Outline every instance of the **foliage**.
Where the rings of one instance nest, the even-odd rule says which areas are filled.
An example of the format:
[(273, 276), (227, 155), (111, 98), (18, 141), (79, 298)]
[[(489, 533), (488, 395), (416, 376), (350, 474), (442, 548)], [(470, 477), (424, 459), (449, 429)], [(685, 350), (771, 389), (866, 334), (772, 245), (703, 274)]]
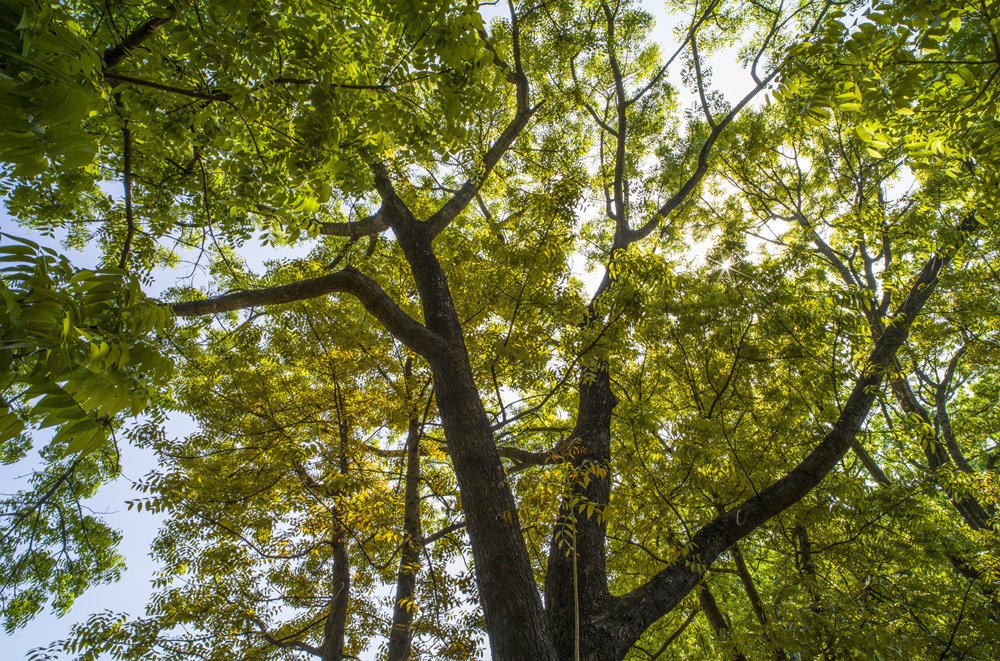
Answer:
[(79, 508), (79, 501), (91, 495), (102, 482), (118, 473), (116, 447), (110, 435), (116, 421), (144, 411), (152, 388), (168, 376), (171, 365), (150, 340), (150, 333), (171, 321), (169, 312), (144, 297), (136, 280), (115, 269), (98, 271), (74, 269), (66, 258), (31, 241), (4, 235), (11, 242), (0, 247), (4, 267), (0, 310), (2, 389), (0, 428), (0, 459), (7, 465), (25, 458), (38, 431), (55, 428), (40, 455), (46, 466), (31, 477), (31, 487), (3, 498), (7, 530), (2, 547), (4, 623), (8, 631), (22, 624), (40, 610), (51, 593), (55, 609), (64, 613), (79, 593), (92, 582), (116, 579), (122, 566), (113, 549), (120, 535)]
[(51, 168), (75, 169), (89, 164), (97, 148), (94, 136), (81, 129), (81, 123), (98, 104), (100, 97), (95, 83), (101, 67), (100, 59), (82, 28), (62, 6), (12, 0), (5, 0), (0, 7), (0, 55), (3, 71), (0, 96), (2, 123), (0, 127), (3, 143), (0, 159), (13, 167), (12, 171), (18, 176), (32, 176)]
[[(22, 225), (100, 253), (101, 269), (84, 270), (37, 243), (4, 235), (1, 454), (6, 464), (24, 459), (49, 429), (30, 488), (6, 499), (0, 596), (8, 630), (24, 624), (48, 600), (61, 613), (86, 586), (118, 576), (117, 533), (82, 508), (99, 484), (119, 474), (116, 433), (158, 457), (128, 508), (166, 517), (151, 551), (159, 566), (145, 615), (96, 614), (35, 655), (124, 658), (346, 658), (376, 649), (389, 658), (471, 658), (488, 642), (494, 658), (991, 658), (997, 654), (997, 385), (996, 84), (1000, 63), (996, 7), (982, 2), (668, 2), (674, 47), (652, 32), (665, 19), (628, 3), (558, 1), (505, 8), (459, 2), (212, 2), (95, 7), (88, 3), (4, 5), (3, 58), (8, 209)], [(142, 292), (185, 260), (194, 264), (184, 283), (155, 301)], [(192, 416), (198, 432), (173, 439), (163, 418), (171, 410)], [(712, 82), (728, 59), (746, 72), (739, 90)], [(265, 244), (270, 259), (254, 267), (252, 244)]]

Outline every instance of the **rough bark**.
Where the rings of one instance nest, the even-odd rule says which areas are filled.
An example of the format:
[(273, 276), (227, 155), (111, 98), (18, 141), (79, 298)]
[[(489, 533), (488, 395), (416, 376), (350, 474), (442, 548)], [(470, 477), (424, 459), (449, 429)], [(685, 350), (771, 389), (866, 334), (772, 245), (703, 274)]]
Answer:
[(462, 500), (480, 597), (494, 659), (549, 659), (555, 656), (545, 622), (541, 601), (522, 535), (513, 494), (505, 476), (490, 424), (472, 373), (462, 331), (445, 274), (433, 252), (431, 234), (418, 223), (394, 191), (384, 171), (376, 168), (376, 182), (392, 227), (412, 271), (420, 296), (426, 327), (444, 341), (445, 349), (431, 355), (429, 360), (434, 381), (435, 396)]
[(573, 658), (578, 651), (580, 658), (604, 658), (603, 632), (589, 624), (605, 611), (609, 599), (605, 559), (606, 525), (603, 514), (610, 498), (611, 416), (617, 401), (612, 393), (607, 369), (584, 373), (580, 386), (578, 417), (568, 445), (570, 476), (550, 545), (545, 588), (546, 617), (559, 658)]
[(395, 592), (392, 626), (389, 637), (387, 657), (391, 661), (405, 661), (410, 658), (414, 609), (406, 607), (414, 598), (417, 575), (423, 543), (423, 537), (420, 512), (420, 457), (419, 453), (420, 425), (415, 418), (410, 421), (406, 445), (406, 458), (404, 504), (404, 537)]
[[(956, 243), (927, 261), (899, 310), (882, 331), (835, 424), (796, 467), (768, 488), (712, 520), (695, 534), (692, 553), (660, 571), (643, 585), (622, 597), (607, 597), (604, 581), (603, 525), (577, 526), (575, 562), (552, 561), (551, 609), (547, 618), (537, 589), (519, 525), (515, 503), (472, 370), (447, 279), (433, 251), (432, 240), (472, 199), (492, 164), (498, 160), (531, 118), (526, 99), (527, 85), (518, 64), (510, 74), (518, 85), (518, 114), (489, 151), (484, 175), (471, 177), (459, 193), (425, 223), (418, 222), (393, 189), (384, 166), (374, 165), (376, 187), (383, 201), (378, 222), (391, 227), (410, 266), (420, 296), (424, 325), (407, 315), (372, 281), (351, 268), (320, 278), (258, 292), (238, 292), (213, 299), (175, 304), (172, 309), (182, 317), (298, 300), (333, 292), (351, 292), (396, 337), (429, 360), (436, 398), (462, 500), (485, 620), (494, 659), (548, 659), (557, 657), (548, 622), (552, 622), (559, 644), (559, 656), (566, 657), (566, 569), (575, 570), (573, 615), (574, 637), (578, 613), (592, 607), (580, 620), (581, 640), (594, 641), (586, 655), (602, 659), (622, 658), (647, 627), (673, 608), (698, 584), (707, 569), (726, 549), (802, 498), (826, 476), (852, 447), (915, 316), (920, 312), (934, 288), (940, 271), (950, 262)], [(726, 124), (777, 74), (777, 68), (717, 124), (702, 150), (696, 171), (682, 188), (643, 226), (617, 233), (622, 248), (651, 233), (704, 176), (706, 155)], [(603, 448), (611, 443), (595, 436), (592, 459), (607, 461)], [(594, 491), (584, 495), (597, 503), (608, 501), (598, 480)], [(976, 227), (976, 220), (970, 215), (958, 230), (963, 237)], [(592, 411), (582, 404), (577, 426), (590, 432), (585, 421)], [(600, 385), (606, 393), (608, 419), (614, 402), (609, 386)]]
[[(444, 272), (433, 253), (431, 233), (423, 230), (394, 191), (383, 168), (376, 168), (376, 185), (383, 199), (383, 209), (410, 265), (420, 296), (426, 325), (422, 325), (401, 311), (372, 281), (343, 270), (323, 286), (311, 281), (269, 291), (267, 302), (247, 292), (173, 306), (176, 313), (188, 316), (321, 295), (314, 291), (327, 285), (330, 291), (351, 291), (392, 331), (402, 333), (410, 343), (421, 344), (432, 369), (436, 397), (461, 496), (493, 659), (552, 659), (557, 657), (520, 529), (514, 498), (504, 473), (491, 428), (472, 373), (461, 327)], [(802, 498), (830, 472), (852, 446), (915, 319), (934, 290), (938, 276), (966, 237), (978, 224), (970, 214), (959, 228), (959, 239), (927, 260), (898, 310), (880, 334), (838, 418), (813, 451), (783, 478), (701, 528), (693, 537), (693, 552), (657, 573), (643, 585), (622, 597), (607, 597), (605, 608), (597, 608), (581, 621), (581, 637), (593, 642), (588, 658), (620, 659), (651, 624), (675, 607), (699, 583), (705, 570), (729, 547)], [(599, 581), (584, 577), (603, 576), (603, 557), (577, 569), (577, 589), (588, 595), (600, 594)], [(589, 413), (610, 416), (613, 400), (609, 386), (595, 378), (596, 391), (604, 393), (606, 413), (583, 404), (577, 422), (581, 430), (590, 430)], [(564, 568), (558, 562), (552, 589), (552, 604), (565, 589), (566, 581), (558, 575)], [(564, 641), (565, 611), (560, 604), (557, 629), (559, 640)], [(582, 403), (590, 398), (589, 391), (581, 388)], [(565, 645), (561, 642), (559, 656), (565, 657)], [(604, 428), (603, 417), (592, 429)]]

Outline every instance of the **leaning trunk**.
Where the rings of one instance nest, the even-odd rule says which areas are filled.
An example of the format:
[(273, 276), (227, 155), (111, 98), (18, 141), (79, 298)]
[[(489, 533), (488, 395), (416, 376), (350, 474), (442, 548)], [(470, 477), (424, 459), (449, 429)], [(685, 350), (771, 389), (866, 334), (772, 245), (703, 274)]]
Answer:
[(540, 599), (522, 535), (513, 494), (504, 472), (488, 418), (472, 373), (461, 327), (445, 275), (433, 252), (430, 234), (413, 217), (399, 198), (387, 193), (386, 206), (420, 294), (426, 327), (443, 339), (445, 347), (429, 359), (434, 381), (435, 398), (444, 428), (446, 444), (454, 468), (466, 521), (481, 604), (494, 660), (554, 658)]

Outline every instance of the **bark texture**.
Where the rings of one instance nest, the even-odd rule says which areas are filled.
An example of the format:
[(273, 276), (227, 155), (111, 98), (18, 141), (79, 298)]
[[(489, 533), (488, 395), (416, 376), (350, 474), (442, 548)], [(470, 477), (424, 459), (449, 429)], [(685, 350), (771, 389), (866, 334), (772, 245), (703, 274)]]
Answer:
[(416, 419), (411, 419), (407, 436), (404, 505), (404, 536), (393, 606), (393, 619), (388, 644), (387, 656), (390, 661), (406, 661), (411, 656), (412, 628), (414, 609), (408, 606), (414, 599), (417, 576), (423, 544), (423, 538), (420, 511), (420, 457), (419, 453), (420, 425)]
[(610, 498), (611, 416), (617, 401), (612, 393), (608, 371), (603, 369), (584, 373), (580, 386), (578, 417), (566, 449), (569, 477), (550, 545), (545, 588), (546, 615), (559, 658), (606, 658), (602, 630), (592, 625), (605, 611), (609, 602), (606, 566), (606, 525), (603, 515)]
[(444, 428), (446, 445), (453, 464), (465, 514), (479, 592), (494, 659), (549, 659), (555, 656), (545, 623), (540, 595), (537, 589), (521, 531), (513, 494), (503, 469), (491, 426), (473, 376), (462, 331), (445, 274), (432, 250), (432, 236), (426, 227), (416, 221), (384, 177), (377, 174), (376, 178), (390, 222), (412, 271), (420, 296), (426, 328), (443, 341), (443, 349), (428, 356), (434, 380), (435, 397)]

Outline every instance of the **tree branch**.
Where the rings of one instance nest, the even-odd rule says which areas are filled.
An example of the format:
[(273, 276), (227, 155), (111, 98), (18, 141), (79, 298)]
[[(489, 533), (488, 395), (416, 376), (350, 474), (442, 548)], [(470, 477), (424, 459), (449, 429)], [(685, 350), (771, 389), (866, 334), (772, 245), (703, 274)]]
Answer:
[(107, 49), (103, 56), (106, 71), (112, 69), (123, 61), (130, 51), (137, 47), (174, 17), (175, 7), (171, 4), (162, 17), (151, 17), (126, 36), (120, 43)]
[(376, 282), (350, 266), (331, 274), (286, 285), (251, 291), (239, 291), (202, 300), (175, 303), (170, 306), (178, 317), (189, 317), (220, 313), (259, 306), (275, 305), (314, 298), (333, 293), (349, 293), (356, 297), (372, 315), (376, 317), (390, 333), (407, 346), (425, 358), (443, 351), (444, 341), (401, 309)]
[(601, 6), (605, 15), (606, 22), (607, 54), (612, 73), (615, 88), (616, 126), (615, 136), (616, 140), (613, 175), (614, 218), (616, 223), (614, 247), (623, 247), (621, 244), (627, 236), (629, 228), (628, 214), (627, 183), (625, 176), (627, 127), (627, 101), (622, 71), (615, 50), (615, 16), (607, 2), (602, 2)]
[(515, 464), (512, 469), (516, 471), (524, 467), (531, 466), (538, 466), (558, 463), (566, 458), (555, 448), (549, 450), (537, 452), (526, 450), (511, 446), (498, 446), (498, 451), (501, 457), (512, 460)]
[(848, 451), (877, 397), (887, 373), (892, 370), (898, 349), (905, 343), (911, 325), (933, 292), (942, 269), (948, 265), (966, 237), (976, 229), (978, 224), (973, 214), (969, 214), (960, 224), (957, 240), (946, 245), (926, 261), (902, 303), (873, 348), (837, 421), (811, 453), (784, 477), (730, 511), (720, 515), (699, 530), (693, 537), (693, 550), (675, 563), (659, 572), (643, 585), (616, 600), (606, 617), (613, 625), (621, 628), (622, 643), (630, 645), (657, 619), (672, 609), (700, 582), (705, 570), (727, 549), (770, 519), (798, 502), (832, 470)]
[[(104, 75), (104, 80), (112, 84), (129, 84), (154, 89), (200, 100), (225, 102), (233, 99), (233, 94), (221, 91), (207, 91), (182, 87), (122, 74), (109, 72)], [(275, 79), (263, 82), (260, 86), (290, 84), (310, 85), (315, 86), (324, 85), (331, 88), (355, 90), (384, 91), (390, 91), (394, 87), (387, 85), (372, 85), (345, 83), (321, 83), (317, 81), (305, 79), (289, 79), (280, 77)]]
[(458, 521), (442, 528), (435, 532), (424, 537), (421, 541), (421, 545), (425, 547), (450, 534), (466, 527), (465, 521)]
[(657, 227), (661, 220), (683, 203), (704, 177), (708, 170), (708, 158), (715, 144), (723, 132), (743, 108), (751, 102), (759, 93), (765, 89), (781, 70), (779, 65), (758, 83), (715, 125), (703, 144), (698, 157), (698, 163), (695, 170), (670, 199), (661, 206), (644, 225), (634, 230), (629, 230), (626, 242), (631, 243), (646, 237)]
[[(404, 538), (401, 549), (393, 607), (392, 621), (387, 648), (387, 658), (391, 661), (406, 661), (411, 655), (416, 584), (424, 538), (420, 508), (420, 493), (421, 471), (419, 446), (422, 433), (422, 426), (414, 406), (412, 390), (408, 387), (409, 424), (406, 445), (406, 461), (404, 483), (404, 514), (403, 518)], [(408, 386), (412, 381), (412, 360), (407, 358), (404, 368), (404, 378)]]
[(489, 148), (483, 158), (482, 163), (451, 198), (442, 205), (425, 223), (426, 228), (432, 238), (438, 234), (460, 214), (474, 198), (496, 165), (527, 126), (530, 119), (541, 104), (531, 107), (530, 102), (530, 86), (522, 66), (520, 50), (520, 29), (516, 11), (511, 3), (510, 8), (514, 66), (513, 70), (508, 73), (507, 80), (516, 86), (516, 112), (510, 122)]
[(133, 144), (131, 132), (127, 118), (123, 126), (123, 181), (126, 228), (126, 233), (118, 265), (120, 269), (126, 269), (136, 230), (133, 208), (133, 173), (132, 168)]
[(356, 222), (325, 222), (320, 224), (319, 233), (324, 235), (346, 237), (353, 239), (379, 234), (389, 229), (389, 222), (381, 207), (373, 214)]
[(301, 629), (283, 638), (276, 638), (269, 630), (264, 622), (253, 613), (247, 613), (248, 617), (257, 625), (261, 637), (269, 644), (275, 647), (286, 649), (296, 649), (307, 653), (314, 656), (321, 656), (321, 649), (295, 639), (324, 620), (325, 616), (310, 623)]
[(694, 619), (700, 610), (697, 609), (692, 609), (676, 630), (667, 637), (655, 653), (651, 655), (651, 659), (657, 659), (663, 654), (673, 641), (677, 639)]
[(116, 73), (107, 73), (104, 77), (105, 81), (113, 85), (120, 84), (129, 84), (177, 94), (186, 97), (208, 101), (226, 101), (232, 98), (231, 94), (223, 92), (215, 92), (184, 88)]
[(954, 434), (947, 408), (948, 399), (954, 374), (959, 360), (966, 353), (967, 347), (963, 344), (949, 361), (944, 377), (934, 392), (935, 408), (935, 418), (939, 426), (947, 448), (957, 466), (964, 472), (969, 473), (974, 471), (962, 451)]
[[(715, 144), (725, 129), (748, 104), (775, 79), (784, 67), (785, 61), (779, 62), (769, 74), (760, 79), (756, 72), (757, 63), (767, 44), (771, 42), (778, 29), (787, 23), (803, 9), (799, 8), (780, 23), (775, 23), (766, 37), (761, 51), (757, 54), (752, 69), (752, 77), (756, 84), (713, 128), (700, 150), (696, 169), (671, 198), (652, 214), (645, 224), (634, 230), (629, 230), (625, 237), (624, 246), (640, 240), (652, 233), (662, 220), (683, 203), (708, 172), (708, 159)], [(715, 6), (714, 1), (706, 11), (702, 20), (707, 20)], [(813, 23), (812, 29), (816, 28), (825, 13), (825, 9)], [(689, 35), (694, 35), (695, 26), (692, 26)]]
[[(695, 76), (697, 88), (703, 111), (706, 121), (713, 130), (716, 125), (706, 94), (704, 84), (704, 78), (701, 66), (700, 55), (698, 51), (696, 35), (692, 34), (690, 39)], [(759, 84), (760, 81), (755, 81)]]

